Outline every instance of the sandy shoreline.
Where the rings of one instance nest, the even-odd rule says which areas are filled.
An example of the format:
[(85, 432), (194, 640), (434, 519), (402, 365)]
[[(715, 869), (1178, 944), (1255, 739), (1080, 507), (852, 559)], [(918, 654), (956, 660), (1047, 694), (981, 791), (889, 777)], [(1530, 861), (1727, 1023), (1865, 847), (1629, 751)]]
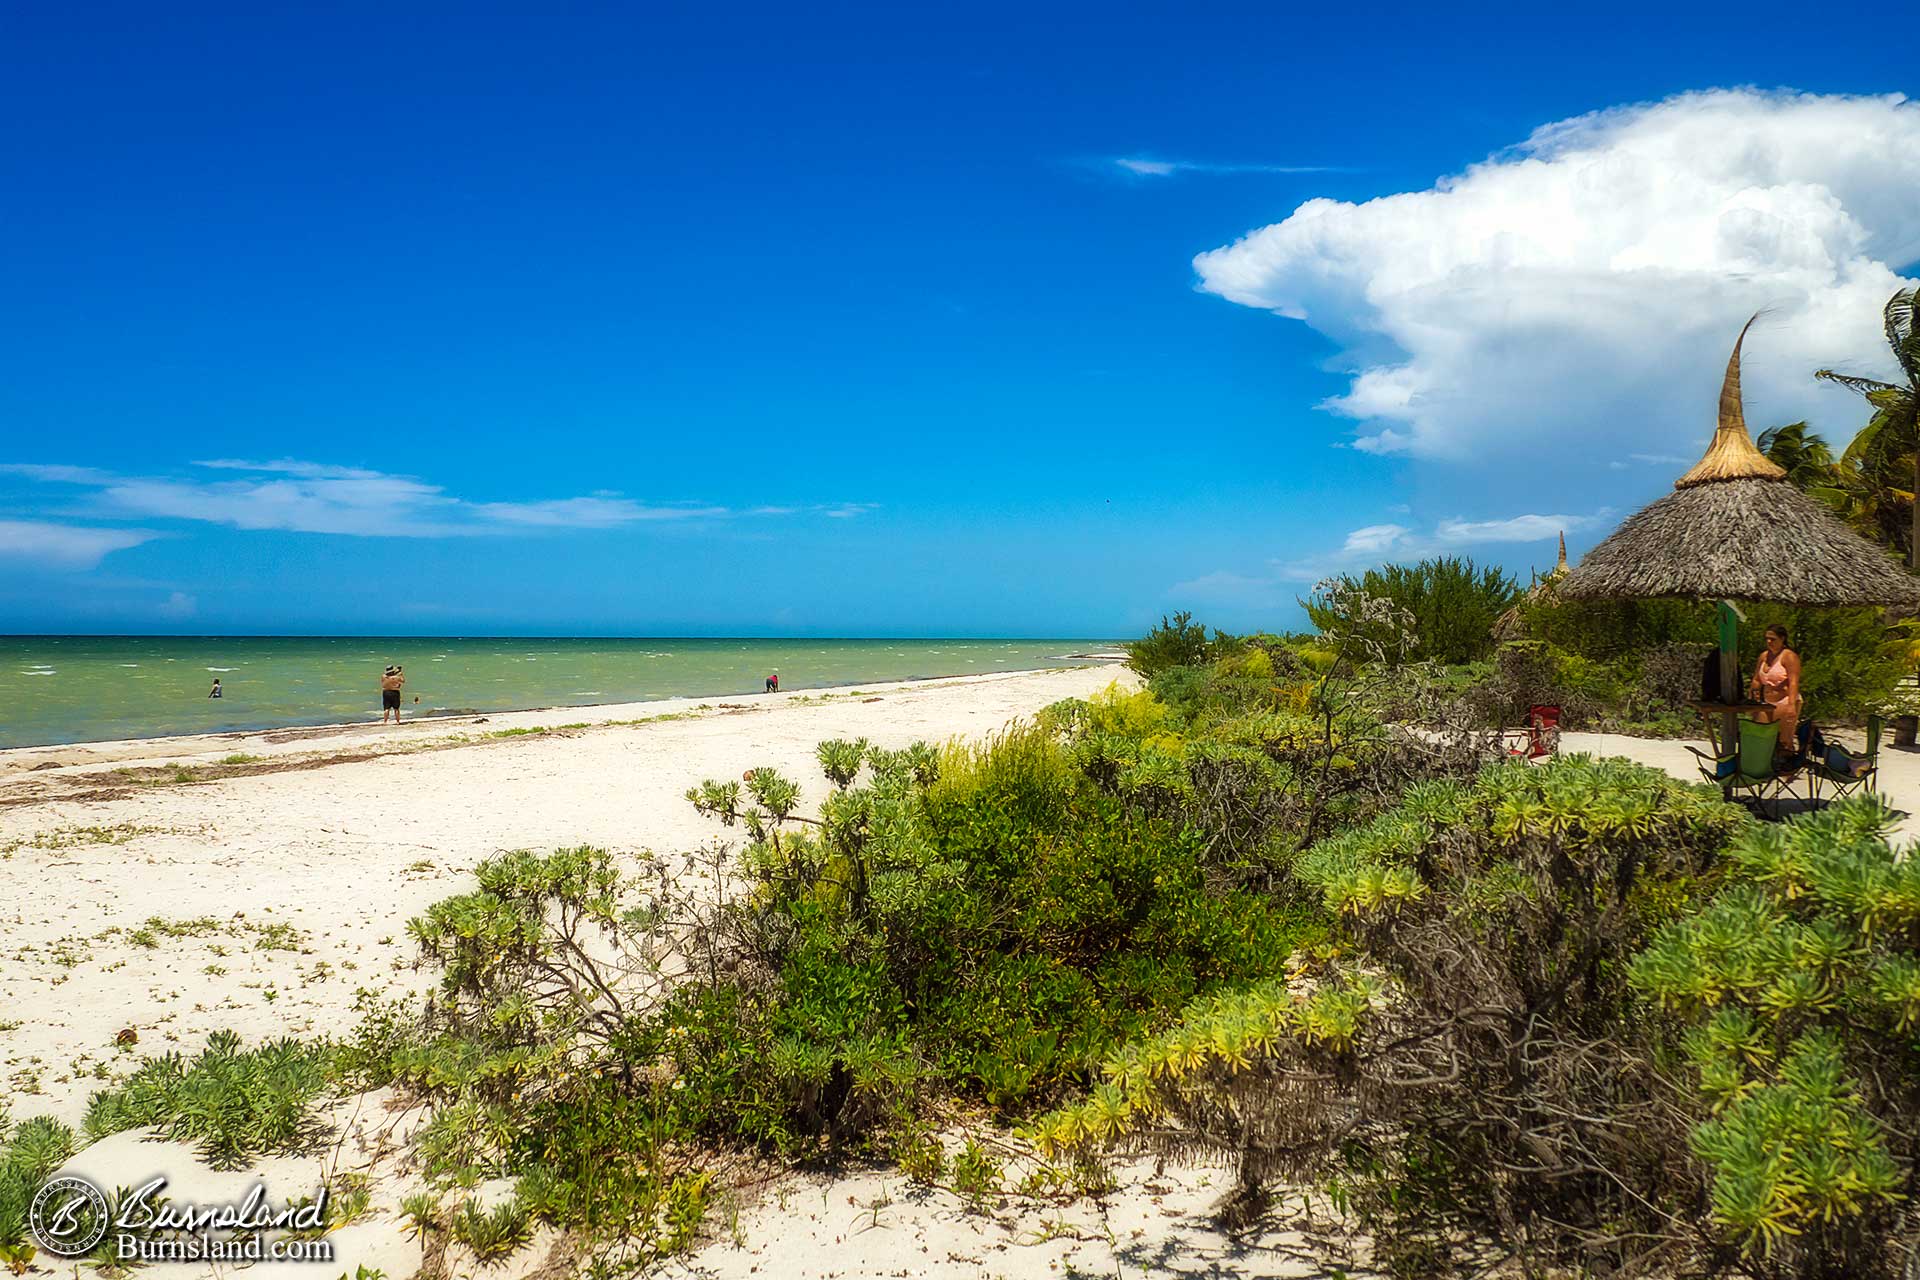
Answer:
[(595, 727), (701, 713), (811, 704), (917, 688), (971, 684), (1057, 671), (1084, 670), (1109, 672), (1108, 679), (1120, 671), (1116, 658), (1097, 666), (955, 675), (788, 690), (772, 694), (756, 692), (729, 695), (685, 696), (628, 702), (554, 705), (512, 710), (410, 715), (396, 726), (373, 719), (314, 725), (286, 725), (209, 732), (0, 748), (0, 780), (17, 773), (128, 764), (152, 764), (245, 754), (272, 758), (320, 748), (337, 751), (371, 748), (413, 748), (428, 739), (484, 729), (489, 732), (546, 727)]

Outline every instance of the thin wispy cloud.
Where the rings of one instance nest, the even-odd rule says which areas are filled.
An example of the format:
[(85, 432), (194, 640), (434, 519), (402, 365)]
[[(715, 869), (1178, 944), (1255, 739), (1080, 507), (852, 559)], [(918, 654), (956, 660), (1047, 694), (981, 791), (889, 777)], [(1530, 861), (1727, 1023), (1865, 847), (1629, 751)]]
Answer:
[(1196, 578), (1174, 584), (1168, 591), (1169, 598), (1175, 602), (1244, 606), (1275, 607), (1290, 603), (1295, 591), (1293, 581), (1276, 574), (1247, 574), (1226, 570), (1217, 570)]
[(95, 468), (77, 466), (6, 463), (0, 463), (0, 474), (16, 475), (32, 480), (57, 483), (88, 484), (103, 484), (112, 481), (112, 474)]
[(305, 478), (350, 479), (369, 479), (379, 477), (382, 473), (366, 469), (337, 466), (293, 459), (258, 462), (234, 459), (195, 460), (191, 465), (209, 469), (282, 474)]
[(1491, 520), (1446, 519), (1424, 532), (1400, 523), (1373, 524), (1350, 530), (1338, 548), (1325, 554), (1272, 561), (1257, 573), (1222, 569), (1176, 584), (1168, 592), (1173, 601), (1267, 607), (1287, 604), (1298, 591), (1330, 575), (1361, 570), (1384, 561), (1405, 562), (1487, 546), (1549, 545), (1562, 533), (1594, 528), (1609, 519), (1613, 512), (1605, 508), (1587, 515), (1528, 513)]
[(143, 544), (159, 536), (151, 531), (78, 526), (35, 520), (0, 520), (0, 560), (32, 566), (70, 570), (94, 568), (107, 554)]
[(1256, 174), (1305, 174), (1339, 172), (1345, 170), (1334, 166), (1263, 163), (1222, 163), (1181, 160), (1169, 160), (1137, 156), (1111, 158), (1110, 166), (1135, 177), (1170, 177), (1182, 174), (1217, 175)]
[(1342, 552), (1348, 555), (1375, 555), (1391, 549), (1409, 534), (1409, 529), (1401, 525), (1390, 523), (1363, 527), (1350, 532), (1343, 543)]
[[(873, 511), (875, 504), (854, 502), (740, 508), (697, 502), (646, 502), (608, 491), (562, 498), (521, 501), (477, 501), (449, 493), (444, 487), (413, 477), (296, 459), (261, 462), (211, 458), (192, 466), (219, 475), (124, 476), (94, 468), (35, 464), (0, 464), (0, 472), (43, 485), (82, 491), (67, 509), (96, 520), (170, 520), (221, 525), (244, 530), (272, 530), (364, 537), (434, 538), (570, 530), (603, 530), (650, 523), (712, 521), (814, 514), (840, 520)], [(18, 525), (3, 551), (72, 567), (89, 567), (109, 552), (150, 539), (153, 533), (28, 522), (0, 522)]]
[(1445, 555), (1479, 547), (1553, 543), (1561, 533), (1575, 532), (1598, 526), (1611, 517), (1611, 508), (1584, 515), (1529, 513), (1489, 520), (1444, 519), (1424, 533), (1402, 524), (1367, 525), (1349, 532), (1337, 552), (1274, 562), (1272, 567), (1279, 580), (1307, 585), (1331, 574), (1361, 569), (1385, 561), (1408, 562), (1435, 555)]
[(473, 504), (470, 509), (482, 519), (523, 526), (557, 528), (608, 528), (636, 522), (727, 517), (733, 513), (720, 506), (652, 506), (621, 497), (589, 496), (537, 502)]
[(1435, 541), (1443, 547), (1532, 542), (1553, 539), (1563, 532), (1583, 529), (1596, 523), (1608, 513), (1604, 511), (1591, 517), (1562, 514), (1528, 514), (1498, 520), (1470, 521), (1455, 519), (1443, 521), (1435, 529)]

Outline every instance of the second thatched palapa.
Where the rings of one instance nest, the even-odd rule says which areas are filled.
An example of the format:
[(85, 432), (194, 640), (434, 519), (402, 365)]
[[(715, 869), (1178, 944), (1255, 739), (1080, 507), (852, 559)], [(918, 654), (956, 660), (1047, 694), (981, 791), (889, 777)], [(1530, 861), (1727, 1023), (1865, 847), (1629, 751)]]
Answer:
[(1555, 598), (1557, 585), (1569, 572), (1564, 531), (1559, 534), (1558, 557), (1556, 567), (1543, 576), (1537, 576), (1523, 597), (1499, 616), (1493, 625), (1492, 631), (1495, 640), (1506, 641), (1521, 639), (1526, 633), (1526, 610), (1549, 603)]
[(1674, 484), (1676, 492), (1645, 507), (1590, 552), (1555, 588), (1565, 599), (1640, 599), (1677, 597), (1710, 600), (1744, 600), (1827, 606), (1920, 604), (1920, 581), (1886, 552), (1850, 530), (1826, 508), (1788, 482), (1785, 471), (1757, 450), (1745, 426), (1740, 387), (1740, 357), (1750, 319), (1732, 350), (1720, 399), (1718, 428), (1703, 458)]

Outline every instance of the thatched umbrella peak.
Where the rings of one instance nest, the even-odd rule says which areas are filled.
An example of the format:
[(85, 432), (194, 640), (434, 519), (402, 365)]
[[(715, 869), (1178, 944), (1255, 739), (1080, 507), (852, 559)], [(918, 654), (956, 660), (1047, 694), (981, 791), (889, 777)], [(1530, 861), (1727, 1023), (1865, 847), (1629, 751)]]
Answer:
[(1718, 428), (1702, 459), (1676, 482), (1675, 490), (1629, 518), (1557, 585), (1562, 598), (1749, 600), (1823, 606), (1920, 604), (1920, 582), (1885, 551), (1850, 530), (1825, 507), (1789, 482), (1784, 470), (1760, 453), (1747, 433), (1741, 402), (1739, 358), (1750, 319), (1734, 346), (1721, 393)]
[(1766, 457), (1752, 441), (1744, 420), (1740, 378), (1741, 347), (1756, 315), (1741, 330), (1729, 359), (1720, 396), (1718, 426), (1706, 452), (1698, 463), (1675, 482), (1676, 490), (1713, 482), (1743, 478), (1787, 480), (1786, 470)]

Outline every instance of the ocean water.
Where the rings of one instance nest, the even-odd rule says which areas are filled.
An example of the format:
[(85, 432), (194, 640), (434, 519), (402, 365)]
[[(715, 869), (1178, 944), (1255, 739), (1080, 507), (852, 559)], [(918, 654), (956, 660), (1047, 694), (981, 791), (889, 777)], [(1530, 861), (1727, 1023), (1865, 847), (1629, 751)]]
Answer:
[[(782, 691), (1089, 663), (1072, 655), (1113, 651), (1113, 642), (1088, 640), (857, 640), (282, 637), (102, 637), (0, 636), (0, 748), (379, 719), (379, 681), (386, 665), (399, 662), (405, 668), (404, 711), (411, 715), (603, 704), (679, 696), (714, 697), (759, 693), (769, 672), (778, 670)], [(223, 681), (223, 698), (206, 697), (215, 676)]]

